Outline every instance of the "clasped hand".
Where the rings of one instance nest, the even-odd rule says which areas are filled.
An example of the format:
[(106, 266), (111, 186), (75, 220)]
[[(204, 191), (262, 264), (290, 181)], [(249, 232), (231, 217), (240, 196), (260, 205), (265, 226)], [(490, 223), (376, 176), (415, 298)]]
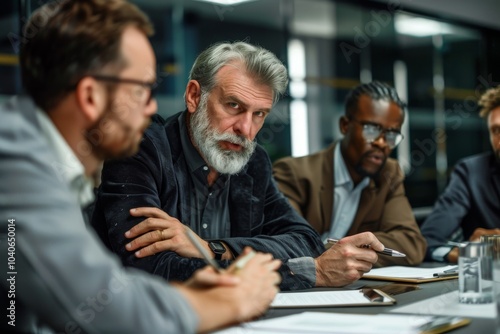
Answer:
[[(152, 207), (141, 207), (130, 210), (130, 214), (135, 217), (147, 217), (145, 219), (125, 233), (125, 238), (132, 239), (126, 246), (127, 251), (135, 251), (136, 257), (141, 258), (149, 256), (164, 251), (172, 251), (183, 257), (193, 257), (202, 258), (202, 256), (187, 237), (185, 231), (188, 227), (175, 218), (170, 216), (165, 212), (158, 208)], [(207, 243), (196, 235), (202, 245), (207, 245)]]

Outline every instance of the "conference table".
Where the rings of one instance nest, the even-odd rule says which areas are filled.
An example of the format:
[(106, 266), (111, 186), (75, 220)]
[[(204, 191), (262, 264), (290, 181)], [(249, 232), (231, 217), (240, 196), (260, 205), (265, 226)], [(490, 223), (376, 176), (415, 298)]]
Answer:
[[(415, 284), (401, 283), (385, 281), (362, 279), (350, 286), (345, 287), (353, 289), (369, 286), (375, 288), (379, 287), (383, 291), (387, 289), (396, 291), (400, 291), (417, 287), (415, 290), (400, 293), (392, 296), (396, 299), (396, 304), (391, 305), (353, 307), (325, 307), (303, 308), (270, 308), (261, 319), (267, 319), (300, 313), (306, 311), (343, 313), (366, 314), (387, 314), (396, 309), (419, 301), (430, 300), (434, 297), (451, 293), (458, 290), (458, 278), (447, 280)], [(496, 333), (496, 318), (491, 318), (477, 317), (465, 315), (473, 321), (468, 325), (451, 331), (451, 333), (461, 334), (464, 333), (479, 333), (483, 334)], [(307, 291), (324, 291), (339, 290), (334, 288), (317, 288)], [(432, 267), (434, 264), (425, 264), (422, 266)]]

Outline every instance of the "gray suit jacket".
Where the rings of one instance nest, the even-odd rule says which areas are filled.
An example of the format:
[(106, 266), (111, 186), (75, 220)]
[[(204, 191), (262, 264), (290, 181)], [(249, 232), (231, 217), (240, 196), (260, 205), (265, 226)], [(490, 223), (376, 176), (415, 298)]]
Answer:
[[(123, 268), (117, 258), (106, 250), (95, 235), (85, 227), (79, 207), (74, 201), (67, 185), (58, 178), (57, 171), (51, 163), (55, 157), (51, 148), (40, 134), (33, 103), (27, 99), (13, 99), (0, 108), (0, 256), (1, 332), (75, 332), (80, 328), (81, 332), (100, 333), (190, 333), (195, 331), (198, 320), (188, 303), (178, 292), (163, 281), (136, 270)], [(7, 323), (14, 320), (15, 327)], [(9, 219), (16, 221), (9, 225)]]

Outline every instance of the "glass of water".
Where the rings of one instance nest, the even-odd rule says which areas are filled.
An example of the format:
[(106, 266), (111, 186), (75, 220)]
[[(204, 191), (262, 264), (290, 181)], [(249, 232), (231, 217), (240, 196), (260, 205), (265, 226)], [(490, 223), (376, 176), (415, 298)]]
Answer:
[(493, 293), (494, 293), (493, 298), (494, 302), (496, 302), (497, 316), (497, 334), (500, 334), (500, 235), (483, 235), (480, 240), (490, 245), (490, 248), (492, 260), (492, 271)]
[(478, 304), (491, 303), (493, 300), (493, 293), (492, 272), (491, 267), (492, 261), (491, 252), (489, 244), (482, 242), (470, 242), (459, 248), (459, 302), (469, 304)]

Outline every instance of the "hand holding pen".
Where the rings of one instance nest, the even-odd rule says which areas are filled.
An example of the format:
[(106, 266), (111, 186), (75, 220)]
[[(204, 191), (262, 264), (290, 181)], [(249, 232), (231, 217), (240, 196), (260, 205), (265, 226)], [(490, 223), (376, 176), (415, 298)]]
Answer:
[[(281, 261), (273, 259), (272, 255), (253, 251), (250, 247), (246, 247), (241, 254), (228, 269), (221, 269), (217, 262), (213, 260), (211, 254), (203, 247), (198, 238), (192, 231), (186, 228), (186, 233), (188, 238), (203, 256), (205, 260), (209, 265), (194, 272), (192, 277), (184, 284), (177, 284), (177, 288), (183, 293), (195, 310), (205, 308), (207, 304), (200, 297), (211, 301), (213, 305), (228, 305), (224, 307), (217, 307), (212, 313), (222, 312), (227, 314), (236, 312), (236, 316), (232, 316), (232, 321), (248, 321), (264, 313), (278, 292), (281, 278), (277, 271), (281, 264)], [(186, 286), (200, 293), (193, 296)]]
[[(190, 229), (186, 229), (186, 233), (188, 238), (193, 244), (201, 254), (206, 263), (213, 268), (216, 272), (221, 273), (226, 272), (219, 265), (210, 255), (205, 248), (201, 245), (197, 239), (195, 234)], [(230, 273), (234, 273), (236, 274), (244, 268), (249, 261), (257, 255), (257, 253), (249, 248), (244, 250), (243, 254), (236, 259), (234, 263), (229, 269)], [(280, 261), (269, 259), (277, 264)], [(271, 257), (268, 254), (267, 257)]]
[[(394, 257), (406, 257), (406, 254), (400, 252), (389, 248), (385, 248), (381, 251), (374, 250), (375, 252), (379, 254), (386, 255)], [(339, 241), (338, 239), (328, 238), (327, 240), (327, 244), (331, 245), (330, 246), (335, 244)], [(371, 248), (371, 246), (369, 245), (361, 245), (360, 248)]]
[[(332, 243), (324, 245), (330, 248), (315, 259), (316, 277), (316, 286), (340, 287), (351, 283), (357, 280), (372, 269), (373, 265), (379, 260), (376, 251), (384, 251), (384, 246), (376, 237), (372, 232), (363, 232), (357, 234), (345, 237), (340, 240), (332, 247)], [(369, 245), (372, 251), (362, 248), (363, 245)]]

